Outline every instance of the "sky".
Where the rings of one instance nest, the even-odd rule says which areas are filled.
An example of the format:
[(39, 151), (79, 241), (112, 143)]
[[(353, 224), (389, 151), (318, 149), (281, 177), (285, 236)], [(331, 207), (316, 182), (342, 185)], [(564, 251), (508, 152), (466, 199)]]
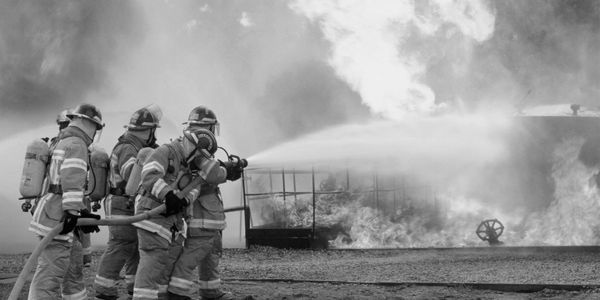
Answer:
[[(511, 114), (525, 107), (547, 104), (576, 103), (592, 107), (600, 106), (600, 2), (592, 0), (412, 1), (358, 1), (277, 1), (273, 0), (187, 1), (61, 1), (7, 0), (0, 3), (0, 160), (6, 166), (0, 196), (3, 206), (1, 218), (3, 224), (19, 224), (19, 228), (0, 234), (1, 240), (15, 239), (26, 244), (34, 239), (26, 230), (28, 216), (20, 212), (17, 189), (23, 153), (29, 139), (55, 135), (54, 119), (60, 110), (84, 102), (93, 103), (103, 112), (107, 125), (100, 145), (110, 150), (132, 111), (154, 102), (163, 109), (165, 126), (158, 133), (159, 143), (178, 136), (189, 111), (197, 105), (207, 105), (215, 111), (221, 123), (220, 145), (244, 157), (250, 157), (303, 136), (345, 124), (359, 124), (376, 120), (406, 120), (415, 115), (433, 115), (445, 111), (474, 112), (494, 110)], [(226, 196), (226, 206), (239, 203), (239, 186), (233, 183)], [(237, 235), (231, 231), (225, 238)]]

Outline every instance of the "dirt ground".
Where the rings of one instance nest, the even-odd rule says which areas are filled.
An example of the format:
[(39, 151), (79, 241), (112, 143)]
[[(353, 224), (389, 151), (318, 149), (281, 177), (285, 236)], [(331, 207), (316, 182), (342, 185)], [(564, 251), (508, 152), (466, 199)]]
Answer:
[[(226, 249), (223, 255), (222, 268), (223, 288), (231, 292), (240, 299), (600, 299), (600, 289), (585, 288), (574, 291), (547, 289), (529, 293), (505, 292), (489, 289), (470, 288), (469, 283), (561, 284), (584, 285), (599, 285), (600, 253), (597, 247), (578, 248), (552, 247), (546, 248), (432, 249), (418, 250), (332, 250), (326, 251), (282, 250), (270, 248), (256, 248), (248, 250)], [(0, 255), (0, 274), (17, 274), (28, 255)], [(93, 277), (101, 252), (95, 252), (92, 266), (84, 270), (89, 293), (93, 296)], [(0, 278), (0, 299), (7, 298), (14, 280)], [(440, 286), (424, 286), (418, 283), (464, 283), (464, 285)], [(27, 283), (19, 299), (26, 299)]]

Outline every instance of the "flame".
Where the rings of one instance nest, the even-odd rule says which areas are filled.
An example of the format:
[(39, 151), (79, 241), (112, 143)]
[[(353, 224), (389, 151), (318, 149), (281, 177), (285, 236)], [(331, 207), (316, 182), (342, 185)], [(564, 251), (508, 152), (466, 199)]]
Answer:
[[(553, 153), (552, 179), (555, 184), (554, 200), (546, 207), (540, 207), (537, 211), (527, 212), (516, 207), (507, 210), (478, 199), (454, 193), (451, 186), (435, 194), (419, 193), (407, 186), (404, 196), (380, 195), (377, 203), (373, 189), (369, 184), (373, 178), (361, 177), (362, 185), (350, 190), (339, 180), (341, 175), (333, 173), (319, 184), (316, 199), (316, 227), (334, 234), (328, 237), (330, 246), (336, 248), (368, 248), (447, 247), (486, 246), (485, 242), (479, 240), (475, 233), (478, 224), (485, 219), (496, 218), (502, 221), (506, 229), (500, 240), (507, 245), (531, 246), (538, 245), (587, 245), (599, 243), (600, 221), (600, 202), (593, 170), (585, 167), (576, 157), (584, 141), (581, 137), (560, 142)], [(260, 212), (259, 223), (276, 228), (312, 228), (313, 194), (283, 197), (281, 193), (269, 197), (258, 204), (254, 201), (250, 201), (252, 212)], [(265, 185), (265, 179), (254, 184)], [(423, 182), (414, 182), (415, 186), (423, 185)]]
[(554, 159), (552, 173), (552, 177), (556, 184), (554, 199), (548, 208), (533, 214), (524, 220), (524, 231), (522, 240), (515, 241), (516, 244), (525, 245), (529, 244), (540, 245), (594, 245), (599, 243), (600, 222), (598, 216), (600, 216), (600, 199), (594, 177), (595, 170), (587, 168), (576, 158), (584, 140), (580, 138), (574, 138), (565, 141), (558, 145), (553, 153)]

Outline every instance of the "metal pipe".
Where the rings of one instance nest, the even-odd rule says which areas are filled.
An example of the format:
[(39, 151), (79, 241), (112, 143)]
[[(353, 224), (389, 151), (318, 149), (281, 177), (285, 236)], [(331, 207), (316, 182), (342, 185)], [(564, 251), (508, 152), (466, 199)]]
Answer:
[(243, 199), (243, 206), (245, 207), (244, 216), (244, 227), (245, 225), (244, 232), (246, 248), (248, 248), (248, 231), (250, 223), (249, 205), (248, 205), (246, 185), (246, 179), (245, 172), (242, 172), (242, 179)]
[(242, 211), (246, 208), (243, 206), (235, 206), (237, 207), (224, 208), (224, 213), (239, 211)]
[(294, 204), (296, 204), (297, 199), (296, 180), (296, 171), (297, 170), (293, 169), (293, 181), (294, 197), (294, 202), (295, 200)]
[(282, 180), (283, 196), (283, 200), (284, 204), (283, 208), (284, 218), (284, 227), (287, 228), (287, 215), (286, 202), (286, 198), (285, 179), (285, 171), (283, 167), (282, 170)]
[[(273, 186), (272, 175), (272, 171), (273, 170), (269, 169), (269, 177), (270, 189), (270, 193), (273, 194)], [(272, 219), (275, 220), (276, 220), (275, 210), (273, 210), (273, 214)]]
[[(396, 286), (404, 287), (409, 286), (438, 287), (463, 288), (500, 291), (503, 292), (529, 293), (541, 291), (545, 289), (549, 290), (582, 291), (596, 289), (600, 288), (600, 285), (594, 284), (551, 284), (507, 283), (490, 283), (468, 282), (432, 282), (410, 281), (357, 281), (335, 280), (302, 279), (290, 278), (246, 278), (238, 277), (236, 278), (227, 278), (222, 280), (228, 282), (258, 282), (263, 283), (267, 282), (288, 284), (293, 283), (316, 283), (320, 284), (351, 285), (370, 285), (391, 287)], [(363, 251), (366, 249), (360, 249)]]
[(313, 202), (313, 214), (312, 234), (312, 238), (315, 239), (316, 237), (316, 226), (315, 222), (316, 210), (316, 202), (315, 177), (314, 166), (312, 169), (312, 182)]

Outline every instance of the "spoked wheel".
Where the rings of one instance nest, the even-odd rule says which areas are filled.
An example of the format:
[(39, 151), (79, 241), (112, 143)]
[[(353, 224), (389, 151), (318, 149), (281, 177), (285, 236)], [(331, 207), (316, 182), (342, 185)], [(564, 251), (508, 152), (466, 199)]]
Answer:
[(489, 220), (485, 220), (481, 222), (476, 231), (477, 236), (483, 241), (487, 241), (491, 244), (499, 243), (498, 239), (500, 235), (502, 235), (504, 228), (503, 224), (499, 220), (495, 219), (491, 219)]

